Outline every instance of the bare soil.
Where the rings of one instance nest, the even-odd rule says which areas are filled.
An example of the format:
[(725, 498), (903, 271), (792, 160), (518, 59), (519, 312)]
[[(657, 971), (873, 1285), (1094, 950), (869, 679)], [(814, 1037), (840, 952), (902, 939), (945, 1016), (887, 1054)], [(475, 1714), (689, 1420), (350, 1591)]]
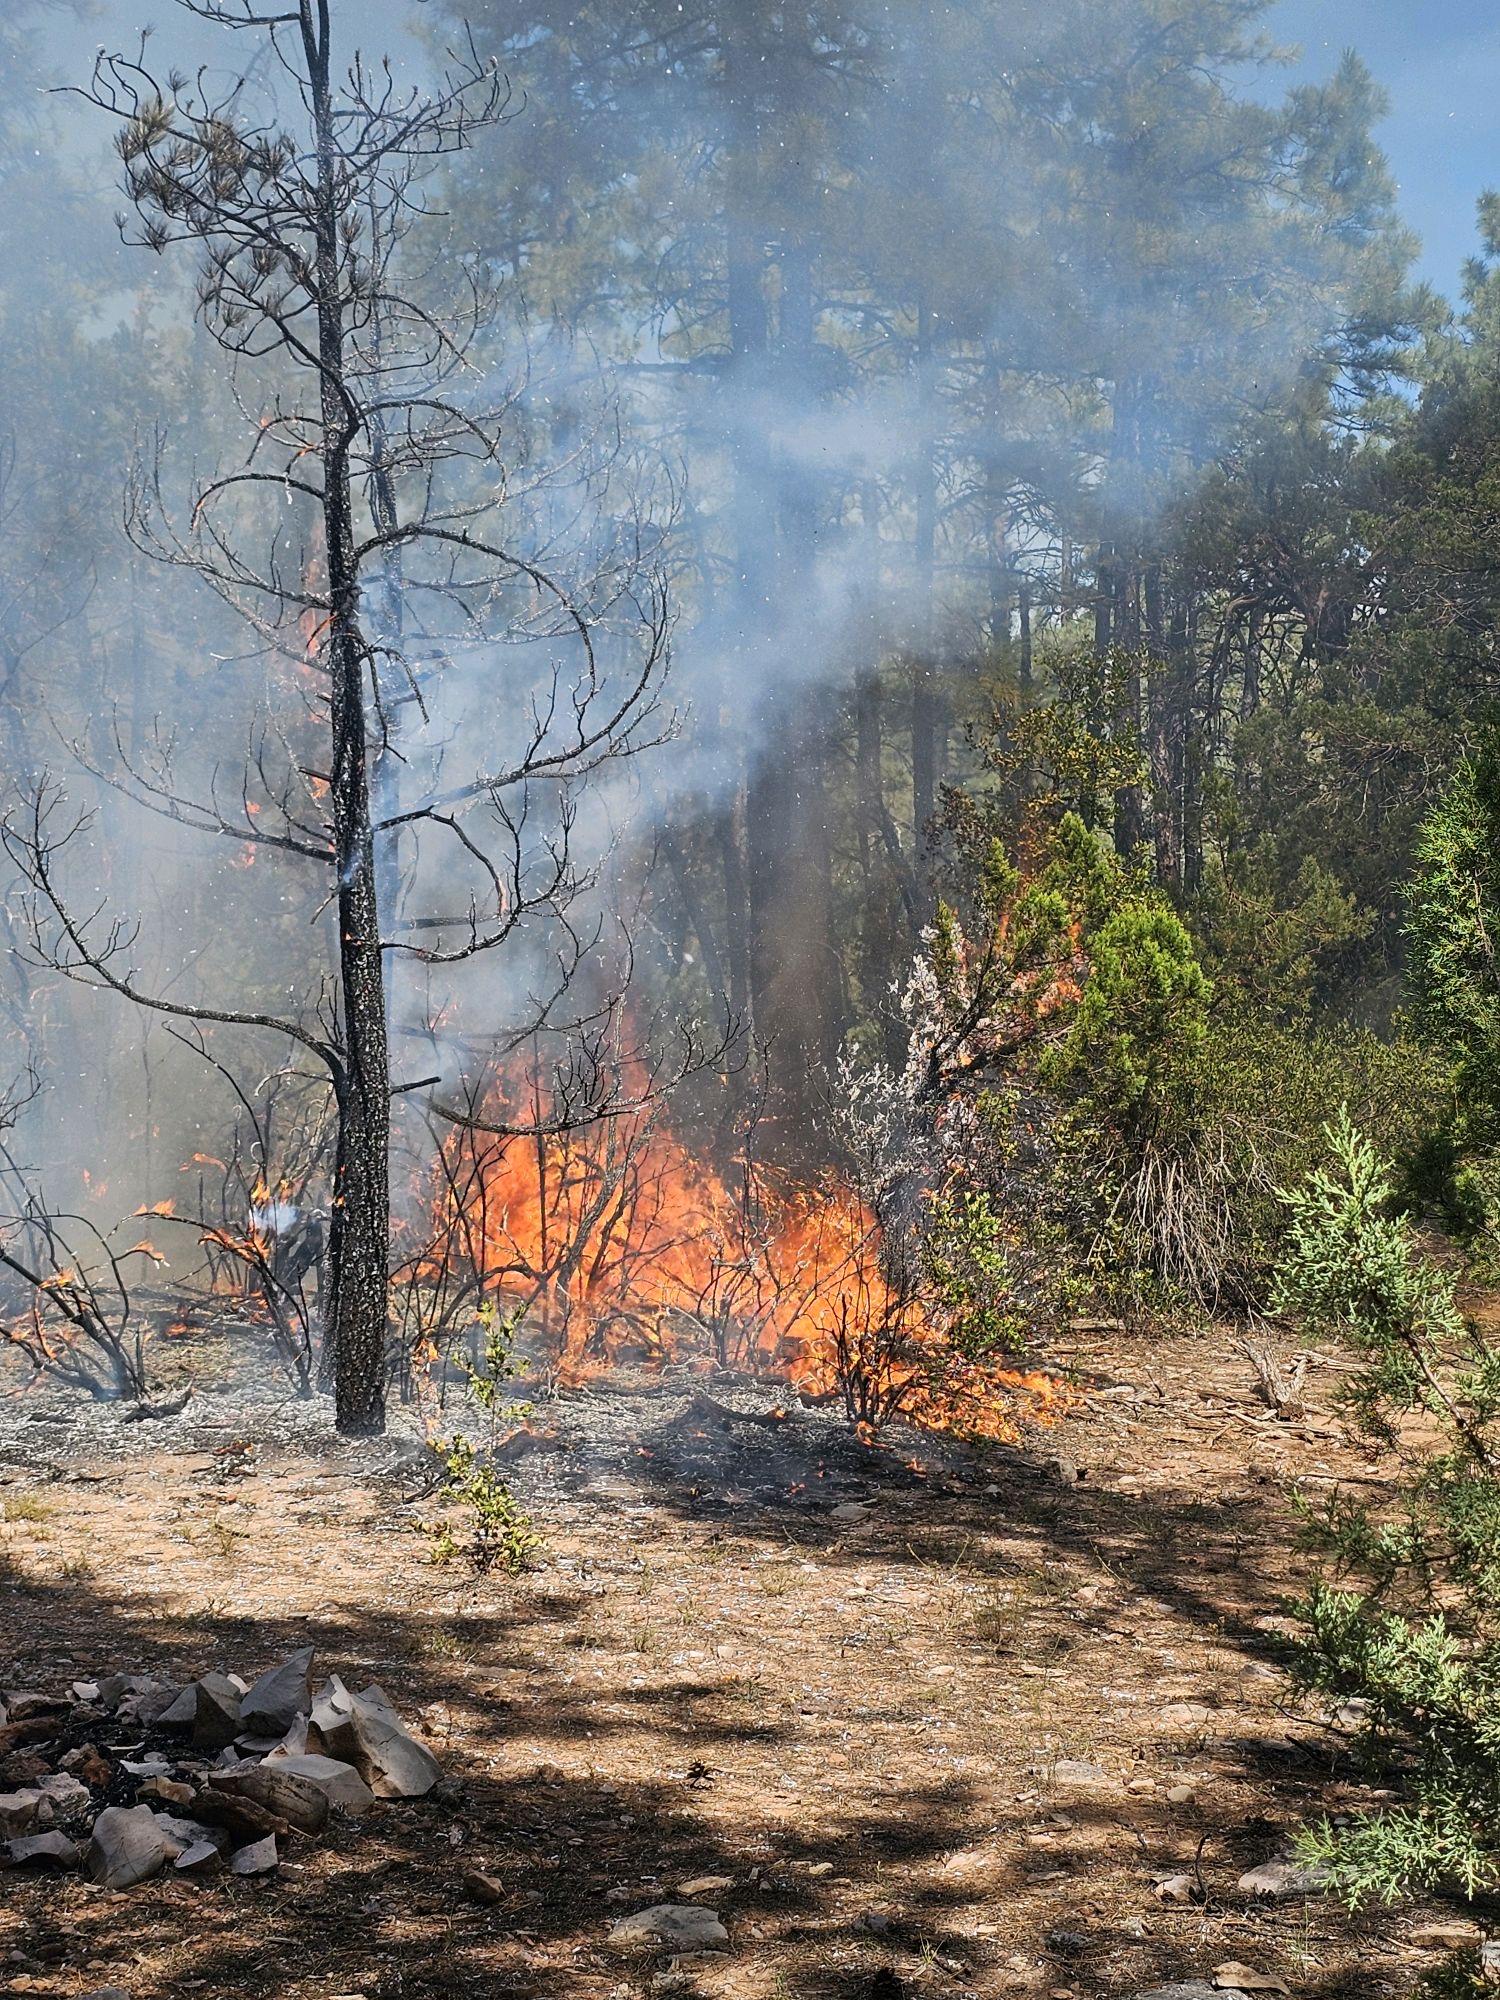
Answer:
[[(1338, 1361), (1314, 1357), (1306, 1421), (1283, 1423), (1262, 1407), (1228, 1329), (1185, 1339), (1101, 1337), (1070, 1356), (1084, 1389), (1067, 1419), (1010, 1451), (895, 1434), (870, 1451), (823, 1414), (794, 1413), (777, 1429), (705, 1419), (688, 1381), (660, 1379), (565, 1396), (541, 1413), (557, 1447), (524, 1457), (514, 1473), (546, 1546), (534, 1574), (477, 1579), (433, 1563), (419, 1450), (408, 1436), (355, 1445), (329, 1436), (321, 1408), (196, 1396), (182, 1416), (140, 1423), (36, 1393), (7, 1401), (0, 1425), (0, 1656), (5, 1686), (50, 1690), (115, 1669), (258, 1672), (286, 1650), (315, 1642), (323, 1669), (380, 1681), (437, 1750), (451, 1779), (435, 1796), (339, 1825), (265, 1881), (157, 1882), (114, 1894), (70, 1876), (0, 1875), (0, 1992), (70, 1996), (117, 1984), (138, 2000), (177, 1996), (621, 1996), (652, 1993), (763, 2000), (878, 1994), (1124, 1996), (1236, 1960), (1277, 1975), (1303, 2000), (1409, 1995), (1442, 1954), (1412, 1931), (1453, 1911), (1404, 1907), (1351, 1917), (1325, 1896), (1256, 1905), (1235, 1887), (1242, 1870), (1279, 1854), (1302, 1819), (1369, 1799), (1336, 1731), (1290, 1710), (1276, 1645), (1300, 1566), (1286, 1487), (1383, 1478), (1337, 1414)], [(732, 1939), (728, 1953), (681, 1961), (625, 1959), (608, 1944), (611, 1923), (703, 1876)], [(1176, 1872), (1202, 1879), (1203, 1903), (1162, 1903), (1153, 1885)], [(481, 1904), (463, 1886), (473, 1869), (499, 1879), (501, 1900)], [(766, 1389), (713, 1385), (715, 1395), (765, 1411)]]

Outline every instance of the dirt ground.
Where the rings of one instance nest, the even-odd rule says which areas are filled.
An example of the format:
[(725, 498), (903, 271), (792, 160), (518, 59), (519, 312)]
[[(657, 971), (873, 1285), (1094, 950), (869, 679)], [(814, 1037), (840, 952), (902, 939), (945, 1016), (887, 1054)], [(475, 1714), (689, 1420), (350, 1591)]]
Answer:
[[(113, 1894), (74, 1877), (0, 1876), (0, 1992), (69, 1996), (116, 1984), (137, 2000), (207, 1994), (304, 1997), (702, 1995), (704, 2000), (833, 2000), (833, 1996), (1130, 1995), (1237, 1961), (1278, 1976), (1303, 2000), (1409, 1995), (1441, 1956), (1420, 1926), (1455, 1918), (1437, 1906), (1348, 1916), (1325, 1896), (1256, 1904), (1236, 1887), (1241, 1871), (1281, 1853), (1298, 1821), (1366, 1798), (1329, 1729), (1290, 1712), (1274, 1655), (1282, 1601), (1299, 1583), (1285, 1487), (1381, 1477), (1334, 1412), (1339, 1364), (1314, 1357), (1306, 1422), (1272, 1417), (1228, 1331), (1174, 1341), (1100, 1336), (1072, 1356), (1085, 1390), (1067, 1421), (1014, 1449), (972, 1454), (905, 1435), (870, 1453), (821, 1418), (789, 1417), (785, 1434), (703, 1422), (681, 1381), (565, 1398), (552, 1413), (565, 1448), (526, 1458), (516, 1473), (546, 1547), (533, 1575), (477, 1580), (434, 1564), (410, 1443), (351, 1444), (269, 1423), (258, 1445), (234, 1410), (137, 1425), (15, 1398), (0, 1429), (0, 1656), (5, 1686), (50, 1690), (115, 1669), (258, 1672), (283, 1652), (314, 1642), (323, 1668), (381, 1681), (451, 1775), (438, 1795), (343, 1824), (263, 1881), (159, 1881)], [(610, 1924), (704, 1876), (728, 1879), (695, 1897), (721, 1912), (731, 1946), (713, 1957), (628, 1959), (608, 1945)], [(1203, 1902), (1161, 1902), (1155, 1883), (1181, 1872), (1202, 1880)], [(464, 1874), (498, 1877), (499, 1901), (473, 1901)]]

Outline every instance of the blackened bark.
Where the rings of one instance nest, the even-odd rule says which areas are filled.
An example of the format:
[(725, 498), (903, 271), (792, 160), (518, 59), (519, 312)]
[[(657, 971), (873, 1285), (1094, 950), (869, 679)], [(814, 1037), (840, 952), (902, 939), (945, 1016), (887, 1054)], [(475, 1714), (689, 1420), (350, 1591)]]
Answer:
[(345, 382), (334, 120), (331, 98), (328, 0), (301, 0), (300, 17), (314, 116), (317, 168), (315, 224), (323, 473), (330, 612), (326, 639), (332, 744), (330, 795), (337, 874), (336, 905), (342, 1011), (339, 1059), (333, 1079), (339, 1124), (330, 1264), (336, 1422), (341, 1432), (363, 1436), (384, 1430), (388, 1307), (390, 1086), (382, 946), (371, 811), (366, 683), (368, 652), (359, 626), (359, 585), (354, 553), (353, 497), (349, 455), (358, 419)]

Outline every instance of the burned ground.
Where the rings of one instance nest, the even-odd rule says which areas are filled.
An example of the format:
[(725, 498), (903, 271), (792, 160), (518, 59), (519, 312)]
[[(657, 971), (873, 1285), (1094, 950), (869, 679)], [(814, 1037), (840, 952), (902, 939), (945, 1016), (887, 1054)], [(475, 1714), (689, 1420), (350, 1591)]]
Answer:
[[(685, 1378), (565, 1395), (538, 1413), (549, 1440), (513, 1473), (546, 1543), (532, 1575), (476, 1581), (433, 1564), (424, 1530), (436, 1508), (411, 1439), (344, 1443), (306, 1406), (197, 1395), (179, 1417), (125, 1424), (114, 1410), (11, 1400), (0, 1454), (6, 1683), (45, 1689), (116, 1668), (253, 1671), (310, 1642), (327, 1669), (380, 1680), (437, 1751), (449, 1776), (437, 1794), (339, 1826), (264, 1882), (153, 1882), (117, 1895), (70, 1878), (9, 1874), (0, 1925), (10, 1991), (69, 1996), (114, 1983), (141, 2000), (191, 1993), (306, 1996), (691, 1994), (819, 2000), (866, 1994), (885, 1967), (913, 1994), (1125, 1996), (1235, 1960), (1279, 1977), (1305, 2000), (1411, 1993), (1437, 1954), (1413, 1939), (1412, 1910), (1348, 1917), (1326, 1896), (1257, 1903), (1236, 1886), (1242, 1871), (1281, 1853), (1300, 1820), (1368, 1798), (1334, 1731), (1290, 1709), (1276, 1647), (1299, 1564), (1284, 1485), (1382, 1476), (1334, 1412), (1338, 1363), (1314, 1360), (1306, 1420), (1281, 1423), (1260, 1406), (1228, 1334), (1137, 1347), (1123, 1336), (1073, 1357), (1084, 1389), (1067, 1419), (1007, 1450), (901, 1435), (870, 1451), (827, 1414), (796, 1411), (774, 1428), (714, 1417)], [(679, 1963), (624, 1958), (607, 1944), (611, 1923), (702, 1878), (731, 1935), (728, 1954)], [(767, 1391), (715, 1384), (719, 1400), (764, 1413)], [(1205, 1901), (1162, 1902), (1156, 1884), (1183, 1874)], [(481, 1904), (463, 1886), (471, 1870), (498, 1880), (499, 1901)]]

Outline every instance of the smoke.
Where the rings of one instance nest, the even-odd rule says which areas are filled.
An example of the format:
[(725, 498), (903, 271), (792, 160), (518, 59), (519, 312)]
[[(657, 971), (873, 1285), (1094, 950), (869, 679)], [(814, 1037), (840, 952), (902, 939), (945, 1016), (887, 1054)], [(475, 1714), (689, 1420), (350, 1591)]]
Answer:
[[(671, 672), (618, 759), (577, 758), (574, 778), (537, 777), (478, 809), (503, 858), (503, 888), (454, 832), (431, 821), (391, 844), (398, 914), (510, 924), (496, 952), (445, 964), (403, 948), (392, 961), (397, 1070), (456, 1081), (485, 1041), (535, 1014), (576, 954), (601, 953), (604, 992), (637, 947), (675, 976), (685, 955), (646, 936), (669, 892), (640, 885), (660, 835), (709, 823), (807, 752), (808, 717), (827, 740), (842, 730), (855, 678), (913, 659), (996, 662), (1014, 636), (1022, 578), (1043, 621), (1063, 620), (1058, 549), (1128, 532), (1146, 542), (1186, 503), (1239, 424), (1281, 404), (1328, 355), (1365, 279), (1357, 216), (1331, 231), (1299, 208), (1283, 146), (1272, 190), (1216, 169), (1226, 132), (1254, 151), (1262, 113), (1192, 71), (1186, 9), (1181, 70), (1139, 101), (1128, 58), (1141, 7), (1110, 5), (1018, 10), (888, 8), (818, 17), (800, 51), (752, 10), (709, 20), (703, 42), (645, 10), (641, 53), (610, 68), (608, 18), (509, 20), (476, 3), (475, 35), (513, 74), (513, 116), (443, 166), (411, 255), (434, 296), (469, 263), (499, 282), (499, 315), (454, 392), (473, 410), (503, 411), (506, 534), (563, 595), (518, 572), (468, 634), (431, 610), (441, 564), (406, 571), (407, 639), (443, 652), (430, 697), (395, 709), (379, 807), (393, 821), (469, 793), (529, 754), (545, 763), (577, 737), (580, 690), (603, 713), (629, 689), (669, 585)], [(39, 83), (85, 76), (94, 46), (133, 47), (139, 8), (112, 0), (79, 17), (48, 8), (16, 13), (3, 189), (50, 182), (48, 201), (7, 233), (0, 297), (22, 493), (5, 557), (10, 622), (30, 635), (6, 713), (20, 731), (13, 770), (59, 769), (98, 824), (70, 859), (84, 901), (141, 918), (132, 958), (143, 985), (185, 1001), (325, 1008), (330, 914), (292, 864), (149, 813), (95, 776), (125, 747), (139, 764), (170, 736), (185, 789), (233, 802), (237, 746), (278, 722), (288, 693), (232, 616), (186, 576), (147, 565), (118, 533), (119, 494), (130, 454), (160, 426), (178, 489), (234, 446), (254, 369), (231, 382), (221, 352), (192, 326), (188, 262), (128, 255), (109, 243), (117, 172), (106, 121), (75, 98), (36, 99)], [(41, 980), (17, 992), (12, 1033), (86, 1117), (34, 1113), (33, 1148), (62, 1186), (89, 1175), (145, 1202), (233, 1111), (195, 1060), (124, 1003)], [(335, 3), (345, 54), (391, 52), (398, 86), (430, 79), (461, 9)], [(253, 40), (168, 11), (150, 51), (157, 62), (224, 79)], [(1255, 6), (1205, 0), (1225, 62)], [(290, 572), (316, 556), (308, 518), (289, 509), (279, 539)], [(263, 59), (252, 88), (272, 104), (282, 86)], [(700, 882), (708, 925), (737, 921)], [(731, 76), (738, 45), (757, 54), (749, 82)], [(254, 1042), (262, 1074), (285, 1057)], [(832, 799), (811, 804), (832, 839)]]

